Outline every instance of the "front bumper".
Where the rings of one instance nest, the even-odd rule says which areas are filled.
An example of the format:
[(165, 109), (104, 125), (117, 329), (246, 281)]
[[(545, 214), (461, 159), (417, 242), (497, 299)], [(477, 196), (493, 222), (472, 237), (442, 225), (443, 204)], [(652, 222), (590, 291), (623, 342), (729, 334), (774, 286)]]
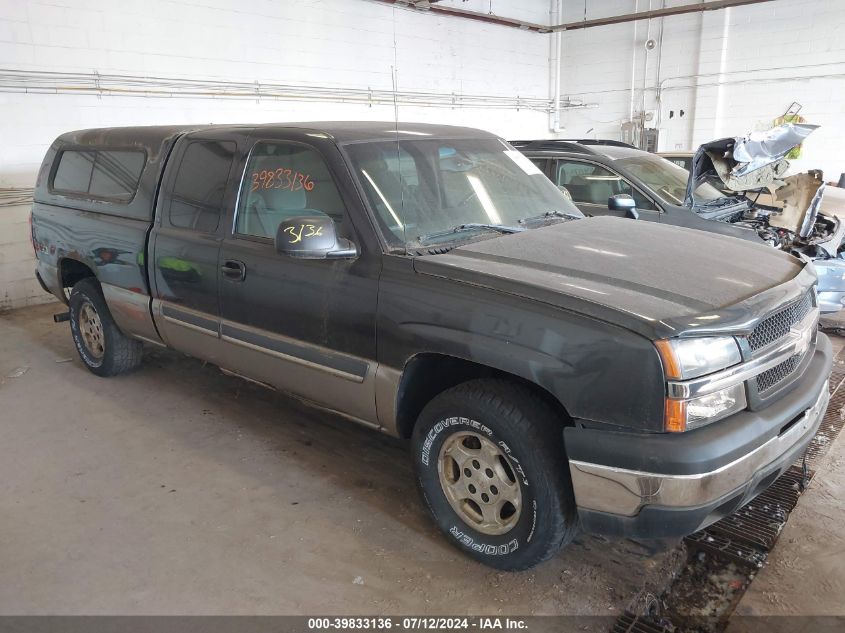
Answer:
[(795, 389), (773, 404), (759, 411), (746, 411), (704, 428), (683, 434), (651, 434), (647, 436), (596, 430), (567, 429), (566, 436), (572, 482), (581, 523), (586, 532), (644, 538), (678, 537), (692, 533), (733, 512), (764, 490), (800, 457), (815, 434), (824, 415), (829, 401), (828, 380), (832, 357), (830, 342), (820, 334), (814, 357)]

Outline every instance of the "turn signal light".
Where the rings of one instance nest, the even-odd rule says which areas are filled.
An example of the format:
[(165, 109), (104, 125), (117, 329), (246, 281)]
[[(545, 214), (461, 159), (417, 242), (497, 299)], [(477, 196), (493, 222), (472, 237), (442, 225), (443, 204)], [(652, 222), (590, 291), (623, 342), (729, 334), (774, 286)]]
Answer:
[(667, 378), (672, 379), (679, 379), (682, 375), (682, 370), (677, 355), (675, 354), (670, 340), (663, 339), (654, 342), (664, 367), (664, 371)]
[(686, 431), (687, 415), (687, 401), (667, 398), (665, 400), (664, 425), (665, 432), (682, 432)]

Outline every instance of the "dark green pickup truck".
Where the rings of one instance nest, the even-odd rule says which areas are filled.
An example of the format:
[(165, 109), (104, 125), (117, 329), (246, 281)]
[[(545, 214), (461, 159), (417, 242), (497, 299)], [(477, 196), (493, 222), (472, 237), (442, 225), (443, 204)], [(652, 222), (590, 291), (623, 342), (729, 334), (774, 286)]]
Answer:
[(99, 129), (65, 133), (54, 142), (38, 175), (31, 232), (42, 286), (69, 305), (67, 319), (81, 359), (95, 375), (110, 376), (139, 367), (144, 344), (172, 347), (376, 429), (410, 440), (420, 490), (438, 526), (467, 554), (500, 569), (525, 569), (553, 555), (579, 528), (610, 534), (646, 537), (680, 536), (715, 521), (762, 491), (804, 451), (827, 408), (831, 345), (817, 330), (818, 311), (813, 266), (762, 245), (686, 229), (608, 217), (587, 219), (521, 154), (493, 134), (465, 128), (371, 122)]

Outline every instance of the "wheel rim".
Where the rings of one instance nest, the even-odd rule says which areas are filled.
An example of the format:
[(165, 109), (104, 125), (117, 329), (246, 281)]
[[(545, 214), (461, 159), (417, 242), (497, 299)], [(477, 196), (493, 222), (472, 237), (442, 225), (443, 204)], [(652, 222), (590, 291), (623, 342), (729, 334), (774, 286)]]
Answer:
[(104, 338), (101, 319), (92, 304), (86, 302), (82, 305), (79, 315), (79, 328), (82, 339), (86, 349), (95, 359), (101, 359), (104, 354)]
[(444, 442), (438, 462), (438, 472), (441, 486), (451, 506), (463, 521), (480, 532), (490, 535), (501, 535), (512, 529), (519, 519), (522, 505), (521, 488), (507, 458), (499, 447), (487, 438), (472, 432), (461, 432), (452, 435)]

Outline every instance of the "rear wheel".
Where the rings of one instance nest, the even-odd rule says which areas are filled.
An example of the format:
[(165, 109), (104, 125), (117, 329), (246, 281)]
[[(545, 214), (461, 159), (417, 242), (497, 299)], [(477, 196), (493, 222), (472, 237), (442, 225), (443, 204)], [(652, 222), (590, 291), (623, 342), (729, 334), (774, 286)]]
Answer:
[(69, 302), (71, 332), (78, 352), (83, 363), (95, 374), (106, 377), (128, 372), (138, 367), (142, 360), (143, 347), (141, 342), (126, 336), (120, 331), (113, 319), (97, 282), (91, 278), (86, 278), (77, 283), (72, 289)]
[(527, 569), (549, 558), (573, 538), (577, 525), (577, 516), (563, 443), (561, 422), (553, 410), (526, 388), (502, 380), (475, 380), (442, 392), (425, 407), (414, 428), (413, 439), (414, 462), (419, 487), (435, 521), (455, 545), (472, 557), (495, 568), (507, 570)]

